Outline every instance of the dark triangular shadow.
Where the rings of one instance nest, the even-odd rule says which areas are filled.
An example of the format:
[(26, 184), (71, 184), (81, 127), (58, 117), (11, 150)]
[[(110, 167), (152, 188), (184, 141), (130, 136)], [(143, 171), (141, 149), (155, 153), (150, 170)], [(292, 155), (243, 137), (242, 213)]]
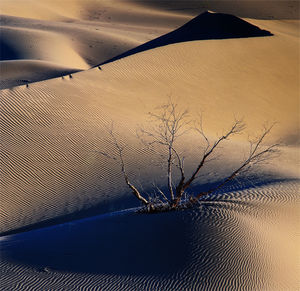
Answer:
[(208, 11), (201, 14), (179, 28), (173, 31), (139, 46), (112, 58), (100, 64), (101, 65), (112, 62), (125, 57), (144, 51), (171, 44), (190, 41), (199, 40), (219, 39), (238, 38), (258, 37), (265, 36), (272, 36), (273, 34), (268, 31), (260, 29), (260, 28), (245, 21), (233, 15), (220, 13), (213, 13)]

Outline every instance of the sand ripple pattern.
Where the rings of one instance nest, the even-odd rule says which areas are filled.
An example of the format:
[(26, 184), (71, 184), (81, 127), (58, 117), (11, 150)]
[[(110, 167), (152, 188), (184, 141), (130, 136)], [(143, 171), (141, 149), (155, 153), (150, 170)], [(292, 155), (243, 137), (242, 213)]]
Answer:
[[(232, 55), (232, 49), (241, 52), (237, 42), (245, 47), (256, 44), (253, 39), (229, 40), (226, 47), (220, 54), (218, 41), (181, 43), (159, 48), (138, 54), (103, 66), (101, 71), (97, 68), (62, 78), (53, 79), (11, 89), (0, 90), (0, 138), (1, 142), (0, 157), (1, 166), (0, 233), (63, 215), (73, 213), (97, 206), (99, 214), (136, 206), (121, 178), (119, 166), (115, 163), (100, 156), (98, 151), (114, 151), (108, 140), (106, 128), (113, 120), (119, 133), (120, 139), (128, 145), (126, 159), (131, 178), (147, 190), (153, 181), (160, 185), (166, 180), (165, 173), (158, 168), (153, 169), (151, 163), (155, 164), (150, 151), (139, 150), (140, 144), (133, 138), (137, 124), (146, 123), (146, 113), (165, 102), (171, 91), (176, 93), (179, 105), (190, 104), (191, 112), (195, 116), (202, 110), (209, 113), (205, 124), (213, 126), (207, 131), (213, 133), (223, 128), (225, 122), (231, 124), (233, 112), (251, 119), (249, 123), (255, 130), (267, 120), (272, 121), (281, 116), (276, 136), (283, 137), (290, 131), (294, 133), (297, 122), (298, 82), (289, 83), (285, 78), (286, 70), (293, 76), (297, 76), (295, 66), (289, 63), (298, 47), (294, 43), (286, 50), (281, 47), (276, 53), (258, 58), (249, 54), (244, 58), (245, 67), (251, 64), (251, 70), (244, 73), (233, 68), (232, 74), (225, 74), (218, 64), (222, 63)], [(261, 84), (256, 68), (268, 68), (267, 64), (275, 59), (283, 59), (275, 70), (279, 72), (278, 79), (268, 79), (268, 84), (261, 86), (253, 86), (255, 92), (249, 92), (242, 87), (232, 86), (236, 76), (241, 76), (243, 83), (248, 85), (251, 78), (253, 84)], [(210, 170), (209, 182), (215, 182), (220, 169), (228, 171), (234, 161), (221, 161)], [(277, 38), (266, 38), (260, 41), (264, 52), (267, 48), (276, 46)], [(183, 150), (188, 150), (196, 155), (194, 145), (199, 139), (193, 135), (188, 135), (189, 142)], [(273, 84), (280, 84), (280, 89), (269, 91)], [(266, 96), (253, 102), (253, 96)], [(217, 89), (209, 93), (203, 88)], [(216, 74), (216, 79), (209, 78), (211, 73)], [(222, 113), (224, 120), (215, 119)], [(291, 97), (289, 102), (284, 102), (287, 95)], [(270, 76), (267, 70), (261, 73)], [(220, 91), (228, 92), (223, 96)], [(221, 88), (214, 84), (222, 84)], [(282, 58), (288, 54), (288, 59)]]
[[(127, 191), (121, 182), (118, 165), (104, 158), (97, 152), (110, 150), (111, 145), (106, 141), (107, 133), (105, 128), (114, 118), (109, 117), (101, 105), (101, 94), (93, 89), (89, 92), (83, 92), (79, 89), (71, 96), (59, 94), (43, 83), (30, 86), (30, 88), (20, 87), (13, 90), (3, 90), (0, 97), (1, 107), (0, 121), (1, 127), (1, 144), (0, 161), (1, 165), (0, 232), (16, 228), (33, 223), (96, 205), (105, 212), (112, 210), (129, 206), (132, 201), (126, 202)], [(53, 80), (66, 90), (74, 85), (69, 78), (65, 80)], [(111, 200), (117, 199), (121, 193), (125, 193), (124, 197), (119, 200), (120, 204), (112, 204)], [(88, 101), (83, 97), (87, 93), (91, 96)], [(124, 127), (128, 126), (125, 117)]]
[(6, 290), (297, 290), (299, 283), (297, 275), (299, 268), (295, 254), (297, 247), (297, 203), (299, 192), (299, 182), (281, 182), (246, 190), (228, 193), (224, 196), (217, 195), (201, 202), (198, 208), (192, 211), (186, 211), (153, 215), (145, 215), (126, 212), (115, 215), (104, 215), (53, 227), (5, 237), (1, 241), (2, 260), (1, 265), (1, 289)]

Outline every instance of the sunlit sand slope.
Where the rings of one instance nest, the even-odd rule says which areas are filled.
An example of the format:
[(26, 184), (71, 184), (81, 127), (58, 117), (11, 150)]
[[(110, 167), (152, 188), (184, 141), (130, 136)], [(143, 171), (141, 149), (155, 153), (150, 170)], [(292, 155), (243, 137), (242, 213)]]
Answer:
[[(106, 127), (114, 121), (116, 132), (120, 134), (120, 139), (127, 143), (126, 160), (131, 178), (147, 189), (154, 180), (159, 184), (166, 179), (161, 168), (154, 171), (150, 163), (153, 158), (150, 152), (139, 150), (140, 146), (134, 137), (136, 126), (146, 122), (146, 113), (165, 102), (170, 94), (177, 104), (190, 108), (190, 115), (196, 117), (199, 112), (204, 112), (204, 126), (212, 137), (231, 124), (234, 116), (244, 117), (250, 134), (256, 133), (265, 121), (278, 122), (272, 136), (272, 141), (282, 140), (286, 147), (279, 167), (265, 168), (266, 173), (272, 171), (276, 177), (293, 178), (298, 177), (297, 158), (298, 132), (299, 84), (298, 79), (299, 49), (299, 39), (291, 33), (284, 33), (280, 28), (280, 22), (273, 26), (271, 22), (266, 22), (274, 37), (197, 41), (175, 44), (143, 52), (103, 66), (101, 71), (97, 68), (84, 72), (73, 74), (73, 78), (55, 79), (1, 91), (1, 195), (0, 228), (2, 232), (95, 206), (100, 213), (125, 208), (135, 202), (122, 181), (118, 164), (102, 156), (98, 151), (111, 151), (112, 146), (108, 139)], [(243, 158), (243, 141), (248, 140), (246, 135), (236, 141), (234, 154), (229, 150), (223, 159), (207, 168), (206, 182), (214, 182), (236, 165), (238, 159)], [(191, 155), (190, 166), (195, 160), (195, 144), (200, 139), (191, 133), (187, 138), (189, 142), (182, 145)], [(259, 24), (264, 29), (264, 21)]]
[[(272, 1), (272, 5), (267, 1), (146, 1), (137, 1), (123, 0), (113, 1), (103, 0), (45, 1), (31, 0), (27, 1), (19, 0), (0, 0), (1, 12), (1, 32), (0, 36), (1, 50), (1, 60), (9, 60), (24, 59), (49, 61), (57, 63), (56, 74), (52, 71), (47, 78), (63, 75), (64, 70), (59, 71), (61, 66), (79, 70), (102, 63), (137, 46), (177, 28), (195, 16), (209, 9), (218, 12), (234, 14), (243, 17), (275, 19), (299, 19), (299, 1)], [(46, 79), (45, 71), (39, 66), (35, 66), (35, 70), (24, 65), (22, 70), (27, 76), (23, 79), (35, 81)], [(10, 75), (9, 79), (5, 72), (1, 72), (1, 79), (8, 80), (2, 83), (2, 88), (20, 85), (19, 76)]]
[[(192, 17), (188, 15), (182, 15), (176, 12), (163, 12), (147, 7), (142, 7), (122, 1), (39, 1), (35, 0), (25, 1), (12, 0), (14, 1), (0, 0), (1, 12), (1, 23), (0, 42), (1, 48), (0, 61), (11, 60), (28, 60), (49, 61), (57, 65), (56, 76), (60, 76), (65, 71), (58, 71), (63, 66), (79, 70), (86, 69), (122, 53), (138, 45), (172, 30)], [(27, 73), (26, 79), (41, 80), (45, 79), (45, 71), (38, 66), (28, 68), (25, 64), (22, 70)], [(19, 85), (18, 75), (14, 76), (10, 74), (6, 87)], [(8, 79), (6, 73), (1, 71), (1, 79)], [(55, 76), (52, 71), (48, 78)], [(37, 79), (39, 74), (44, 75)]]
[[(107, 0), (78, 0), (61, 2), (60, 0), (45, 0), (42, 2), (38, 0), (30, 0), (25, 3), (23, 0), (1, 0), (1, 13), (6, 15), (32, 19), (56, 21), (63, 21), (86, 20), (97, 21), (111, 23), (116, 23), (123, 22), (123, 24), (139, 24), (142, 26), (146, 23), (154, 27), (163, 25), (169, 28), (170, 22), (174, 22), (178, 17), (183, 19), (187, 17), (186, 15), (182, 15), (182, 10), (178, 11), (163, 11), (154, 7), (149, 7), (146, 2), (140, 1), (137, 3), (127, 0), (117, 0), (113, 1)], [(193, 12), (197, 14), (197, 9)], [(179, 1), (183, 3), (185, 1)]]
[(78, 17), (80, 12), (79, 3), (77, 0), (73, 1), (66, 1), (62, 2), (57, 0), (46, 0), (42, 1), (32, 0), (27, 1), (19, 0), (15, 0), (11, 1), (7, 0), (1, 0), (1, 13), (4, 14), (22, 17), (27, 18), (49, 20), (56, 20), (64, 18), (74, 17)]
[(117, 56), (102, 63), (103, 64), (147, 50), (176, 43), (198, 40), (221, 39), (255, 37), (264, 36), (269, 36), (273, 35), (269, 31), (263, 30), (258, 27), (247, 22), (233, 15), (218, 13), (214, 13), (207, 11), (197, 16), (179, 28), (155, 39), (145, 43)]

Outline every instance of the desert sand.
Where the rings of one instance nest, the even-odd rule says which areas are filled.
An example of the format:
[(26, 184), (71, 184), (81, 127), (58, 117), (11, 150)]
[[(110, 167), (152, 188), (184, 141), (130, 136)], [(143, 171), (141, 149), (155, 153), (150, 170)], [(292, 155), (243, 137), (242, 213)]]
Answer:
[[(299, 286), (299, 246), (299, 219), (297, 202), (299, 193), (299, 84), (300, 46), (298, 1), (240, 1), (172, 1), (42, 1), (0, 0), (1, 16), (0, 113), (1, 167), (0, 227), (1, 289), (6, 290), (79, 290), (86, 288), (98, 290), (265, 290), (297, 290)], [(147, 193), (154, 182), (161, 187), (166, 185), (166, 170), (156, 166), (160, 159), (141, 145), (135, 134), (137, 127), (150, 125), (147, 113), (167, 102), (170, 98), (196, 119), (201, 112), (205, 131), (212, 140), (232, 124), (235, 117), (243, 118), (247, 125), (246, 131), (225, 144), (218, 159), (204, 167), (203, 176), (192, 186), (195, 191), (222, 180), (239, 164), (248, 148), (248, 137), (257, 135), (264, 124), (277, 122), (266, 144), (280, 142), (281, 155), (269, 163), (253, 169), (247, 177), (237, 179), (236, 183), (202, 200), (199, 209), (151, 215), (136, 214), (132, 208), (140, 206), (123, 181), (118, 163), (103, 156), (98, 152), (114, 152), (107, 130), (113, 121), (117, 137), (126, 145), (124, 155), (130, 178)], [(190, 173), (201, 152), (201, 137), (190, 130), (177, 146), (186, 154), (186, 172)], [(182, 251), (175, 259), (177, 240)]]

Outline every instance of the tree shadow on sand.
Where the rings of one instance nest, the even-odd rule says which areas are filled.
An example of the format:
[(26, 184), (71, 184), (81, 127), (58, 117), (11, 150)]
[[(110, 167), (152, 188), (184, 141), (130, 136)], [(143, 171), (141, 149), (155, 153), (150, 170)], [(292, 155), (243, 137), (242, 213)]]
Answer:
[[(228, 214), (228, 209), (240, 207), (243, 212), (250, 203), (254, 201), (264, 204), (271, 198), (257, 192), (251, 199), (235, 194), (240, 188), (230, 184), (227, 189), (235, 192), (217, 193), (200, 201), (199, 208), (188, 210), (172, 211), (167, 213), (147, 214), (137, 213), (132, 210), (95, 216), (45, 228), (38, 229), (5, 237), (1, 242), (0, 250), (2, 259), (20, 264), (31, 266), (40, 272), (46, 272), (50, 270), (99, 274), (130, 275), (147, 275), (168, 276), (180, 273), (192, 265), (199, 271), (204, 272), (208, 267), (214, 270), (214, 266), (218, 266), (223, 243), (223, 236), (232, 237), (231, 229), (228, 233), (228, 222), (231, 226), (235, 216), (224, 219)], [(256, 186), (283, 182), (277, 179), (271, 179), (265, 183), (257, 181)], [(253, 264), (247, 259), (247, 263), (241, 260), (241, 264), (246, 266)], [(247, 189), (246, 180), (241, 182), (243, 190)], [(244, 226), (235, 225), (238, 231), (243, 231)], [(223, 258), (225, 263), (230, 253), (226, 253)], [(275, 202), (279, 198), (275, 195), (271, 195)], [(232, 257), (236, 248), (232, 247)], [(195, 251), (199, 254), (195, 256)]]

